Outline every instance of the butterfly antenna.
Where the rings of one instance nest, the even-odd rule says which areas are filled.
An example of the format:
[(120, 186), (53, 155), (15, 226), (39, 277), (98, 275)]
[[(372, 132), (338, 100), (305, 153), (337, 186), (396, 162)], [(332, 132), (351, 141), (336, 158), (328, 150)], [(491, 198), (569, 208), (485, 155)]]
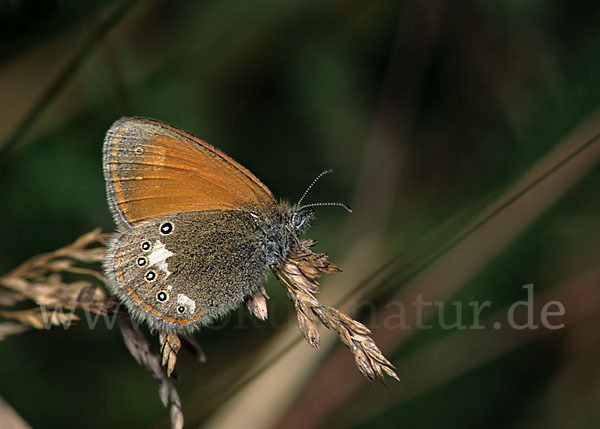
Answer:
[(320, 173), (307, 188), (297, 204), (300, 206), (297, 210), (297, 213), (306, 208), (318, 206), (340, 206), (347, 210), (350, 214), (353, 210), (347, 205), (343, 203), (339, 202), (332, 202), (314, 203), (301, 206), (300, 205), (306, 196), (313, 186), (317, 183), (319, 179), (325, 175), (334, 172), (331, 168)]
[(309, 204), (302, 206), (297, 209), (298, 212), (306, 208), (317, 206), (340, 206), (347, 210), (348, 212), (352, 213), (352, 209), (347, 205), (345, 203), (337, 202), (325, 202), (321, 203), (315, 203)]
[(301, 204), (303, 200), (311, 189), (317, 182), (321, 177), (334, 171), (331, 168), (320, 173), (307, 188), (300, 199), (297, 204), (299, 205)]

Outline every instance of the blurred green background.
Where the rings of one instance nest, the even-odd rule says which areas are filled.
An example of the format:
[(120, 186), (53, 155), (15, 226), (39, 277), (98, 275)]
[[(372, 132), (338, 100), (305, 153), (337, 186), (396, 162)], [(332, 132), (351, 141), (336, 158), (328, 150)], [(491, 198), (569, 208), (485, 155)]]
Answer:
[[(181, 355), (177, 369), (187, 427), (218, 426), (218, 416), (245, 419), (247, 427), (399, 427), (414, 428), (521, 427), (592, 428), (600, 425), (600, 175), (597, 142), (565, 161), (600, 130), (600, 3), (596, 1), (398, 1), (310, 0), (150, 1), (0, 0), (0, 205), (4, 226), (0, 248), (0, 275), (34, 255), (60, 248), (96, 226), (111, 232), (114, 227), (106, 202), (100, 155), (105, 131), (122, 115), (154, 117), (186, 130), (219, 147), (257, 175), (279, 197), (295, 201), (319, 171), (334, 168), (309, 195), (308, 202), (345, 201), (355, 209), (351, 216), (337, 208), (320, 208), (310, 233), (345, 271), (322, 281), (323, 301), (334, 305), (362, 284), (360, 297), (345, 301), (356, 316), (374, 328), (374, 337), (397, 368), (402, 382), (371, 386), (354, 369), (352, 355), (340, 345), (295, 354), (299, 368), (305, 356), (314, 361), (301, 372), (293, 364), (255, 397), (250, 408), (225, 403), (240, 387), (235, 383), (261, 365), (261, 357), (286, 327), (295, 323), (293, 306), (273, 279), (268, 283), (270, 319), (264, 323), (252, 320), (245, 308), (196, 335), (209, 359), (205, 365)], [(128, 354), (118, 331), (79, 323), (68, 330), (32, 331), (0, 341), (0, 396), (33, 427), (169, 427), (168, 412), (159, 401), (155, 379)], [(416, 329), (406, 314), (408, 329), (398, 328), (393, 310), (419, 292), (432, 301), (447, 301), (445, 322), (457, 321), (456, 303), (491, 301), (481, 318), (504, 314), (511, 304), (527, 298), (524, 284), (533, 284), (536, 300), (563, 302), (562, 330), (445, 329), (437, 314), (430, 314), (431, 329)], [(537, 183), (514, 204), (501, 204), (547, 171), (550, 184)], [(468, 324), (473, 315), (465, 309), (462, 321)]]

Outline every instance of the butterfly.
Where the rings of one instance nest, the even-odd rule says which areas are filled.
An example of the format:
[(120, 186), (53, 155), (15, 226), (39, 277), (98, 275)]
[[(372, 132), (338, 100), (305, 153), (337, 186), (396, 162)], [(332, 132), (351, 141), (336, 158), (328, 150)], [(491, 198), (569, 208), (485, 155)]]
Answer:
[(114, 123), (106, 135), (104, 147), (104, 168), (109, 206), (119, 230), (110, 241), (104, 264), (109, 289), (124, 303), (134, 318), (161, 332), (189, 333), (226, 314), (257, 292), (268, 272), (280, 270), (292, 246), (299, 246), (299, 237), (308, 227), (313, 217), (311, 205), (303, 206), (277, 202), (269, 189), (252, 173), (223, 152), (186, 132), (156, 120), (140, 118), (124, 118)]

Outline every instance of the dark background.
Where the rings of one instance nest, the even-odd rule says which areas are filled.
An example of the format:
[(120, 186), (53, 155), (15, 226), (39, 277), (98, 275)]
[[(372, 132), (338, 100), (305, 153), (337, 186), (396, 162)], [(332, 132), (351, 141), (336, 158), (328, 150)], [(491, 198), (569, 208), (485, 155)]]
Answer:
[[(285, 402), (268, 422), (324, 426), (434, 428), (441, 427), (596, 427), (600, 422), (600, 325), (598, 295), (587, 296), (599, 287), (600, 210), (597, 144), (577, 156), (588, 161), (585, 168), (566, 163), (561, 170), (552, 169), (585, 143), (582, 129), (600, 130), (600, 4), (596, 1), (359, 1), (325, 0), (137, 1), (14, 1), (0, 1), (0, 210), (3, 222), (0, 250), (0, 274), (33, 256), (64, 246), (96, 226), (111, 232), (114, 227), (106, 202), (101, 165), (102, 137), (113, 121), (124, 115), (150, 116), (186, 130), (219, 147), (254, 172), (278, 197), (296, 201), (319, 171), (334, 168), (309, 195), (307, 202), (345, 201), (355, 209), (351, 216), (338, 208), (318, 208), (316, 222), (310, 233), (345, 271), (323, 282), (323, 300), (333, 305), (368, 278), (358, 317), (369, 323), (411, 288), (451, 302), (491, 301), (492, 307), (482, 317), (505, 312), (511, 303), (528, 298), (522, 286), (532, 283), (537, 297), (565, 298), (565, 328), (548, 332), (443, 329), (432, 314), (433, 328), (399, 333), (375, 322), (375, 338), (398, 369), (402, 382), (371, 386), (360, 379), (348, 350), (306, 351), (314, 363), (306, 372), (293, 365), (255, 399), (254, 409), (268, 413), (274, 403)], [(168, 427), (168, 411), (160, 404), (155, 380), (128, 355), (118, 330), (79, 324), (67, 330), (33, 331), (0, 341), (0, 395), (33, 427)], [(252, 320), (245, 309), (196, 335), (208, 356), (206, 365), (180, 356), (178, 387), (189, 427), (210, 424), (218, 413), (246, 413), (238, 407), (219, 408), (232, 393), (230, 386), (261, 363), (259, 356), (295, 317), (292, 305), (273, 279), (269, 283), (271, 319), (265, 323)], [(497, 211), (488, 223), (489, 235), (482, 237), (469, 227), (514, 185), (549, 170), (557, 186), (535, 186), (520, 198), (529, 207), (520, 212)], [(479, 244), (475, 251), (448, 245), (462, 230), (465, 242)], [(456, 319), (448, 302), (446, 321)], [(440, 267), (438, 257), (455, 259)]]

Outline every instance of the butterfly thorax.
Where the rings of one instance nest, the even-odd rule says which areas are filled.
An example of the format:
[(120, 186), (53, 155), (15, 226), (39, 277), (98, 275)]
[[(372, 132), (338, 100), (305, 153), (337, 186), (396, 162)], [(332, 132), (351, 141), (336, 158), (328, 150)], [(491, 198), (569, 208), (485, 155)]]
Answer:
[(260, 233), (260, 241), (268, 267), (277, 271), (288, 256), (290, 247), (298, 242), (298, 237), (308, 228), (313, 217), (312, 211), (306, 210), (298, 213), (297, 206), (285, 202), (281, 202), (278, 207), (278, 213), (271, 217), (261, 217), (253, 215), (257, 221)]

